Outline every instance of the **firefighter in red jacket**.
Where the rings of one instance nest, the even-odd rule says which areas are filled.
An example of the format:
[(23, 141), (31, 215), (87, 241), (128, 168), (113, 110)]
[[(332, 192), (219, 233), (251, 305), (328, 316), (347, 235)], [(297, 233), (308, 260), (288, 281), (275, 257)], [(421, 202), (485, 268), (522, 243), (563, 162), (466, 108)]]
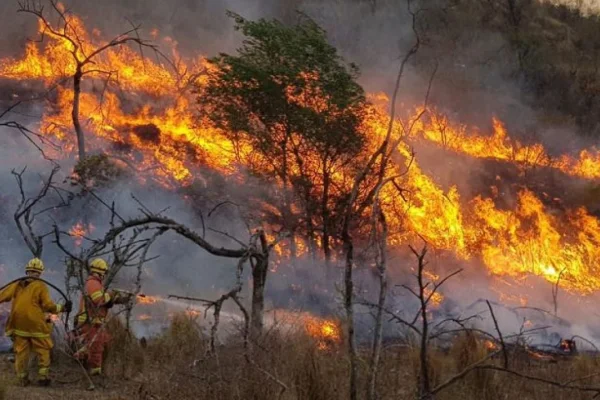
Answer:
[(103, 259), (95, 259), (90, 264), (90, 273), (86, 282), (80, 301), (79, 312), (76, 316), (75, 325), (81, 336), (83, 343), (83, 347), (76, 352), (76, 356), (81, 360), (85, 360), (92, 376), (102, 374), (102, 366), (104, 350), (110, 339), (105, 324), (109, 309), (115, 304), (123, 303), (126, 299), (118, 293), (111, 291), (105, 291), (103, 281), (104, 276), (108, 270), (108, 265)]

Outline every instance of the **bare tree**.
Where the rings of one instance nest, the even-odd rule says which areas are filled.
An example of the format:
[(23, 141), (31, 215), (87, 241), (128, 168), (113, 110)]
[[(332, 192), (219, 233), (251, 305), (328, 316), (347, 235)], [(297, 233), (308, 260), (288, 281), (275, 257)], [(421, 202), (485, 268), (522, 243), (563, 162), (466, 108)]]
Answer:
[[(402, 59), (397, 76), (390, 106), (390, 118), (386, 135), (382, 143), (372, 154), (363, 168), (359, 170), (355, 177), (343, 211), (341, 235), (345, 257), (344, 276), (344, 304), (347, 328), (348, 351), (350, 360), (350, 400), (357, 400), (357, 360), (354, 327), (353, 295), (354, 289), (353, 275), (354, 261), (354, 243), (350, 233), (356, 218), (362, 216), (365, 210), (373, 205), (375, 197), (386, 183), (394, 182), (397, 178), (405, 173), (390, 177), (386, 176), (391, 159), (404, 135), (394, 138), (394, 125), (396, 121), (396, 103), (403, 75), (407, 64), (418, 51), (421, 45), (421, 41), (417, 28), (417, 18), (420, 11), (413, 11), (411, 0), (407, 0), (407, 10), (412, 19), (412, 27), (415, 38), (414, 44)], [(407, 124), (402, 124), (402, 129), (405, 134), (412, 131), (416, 122), (421, 118), (425, 111), (425, 106), (423, 111)], [(428, 101), (437, 66), (430, 79), (425, 100), (426, 106)], [(366, 178), (375, 176), (374, 182)]]
[(72, 110), (72, 121), (77, 136), (79, 160), (84, 160), (86, 153), (84, 132), (80, 122), (80, 96), (83, 77), (90, 74), (105, 75), (110, 79), (111, 71), (107, 71), (97, 68), (96, 58), (109, 49), (128, 44), (137, 44), (140, 48), (147, 47), (157, 52), (157, 47), (139, 36), (140, 25), (132, 25), (131, 29), (120, 34), (108, 42), (97, 47), (89, 48), (80, 35), (76, 26), (74, 26), (68, 12), (57, 0), (48, 0), (51, 7), (52, 12), (58, 16), (59, 22), (56, 27), (49, 22), (49, 18), (45, 13), (45, 7), (39, 2), (31, 0), (19, 2), (18, 12), (28, 13), (37, 17), (43, 27), (42, 35), (48, 33), (64, 40), (70, 44), (71, 48), (70, 52), (75, 63), (75, 72), (72, 78), (74, 94)]
[(462, 269), (457, 270), (434, 284), (425, 280), (425, 269), (427, 265), (425, 258), (427, 254), (427, 245), (424, 245), (422, 249), (418, 251), (410, 245), (409, 248), (415, 256), (418, 262), (416, 275), (417, 289), (416, 291), (409, 286), (401, 285), (419, 301), (419, 309), (415, 316), (409, 323), (414, 326), (420, 320), (419, 336), (420, 342), (419, 348), (420, 364), (420, 369), (418, 391), (421, 398), (429, 400), (434, 398), (430, 395), (431, 391), (430, 370), (429, 352), (430, 330), (430, 318), (428, 314), (428, 310), (432, 300), (439, 291), (440, 287), (446, 283), (451, 278), (460, 273)]
[[(23, 177), (27, 169), (25, 168), (19, 172), (12, 171), (18, 185), (20, 194), (20, 201), (14, 215), (14, 220), (18, 230), (27, 246), (34, 257), (41, 258), (44, 246), (43, 239), (52, 234), (52, 231), (41, 233), (37, 233), (34, 227), (36, 218), (48, 212), (68, 205), (68, 199), (60, 193), (59, 189), (55, 186), (54, 179), (59, 170), (59, 166), (54, 166), (48, 177), (43, 180), (42, 186), (37, 194), (32, 197), (28, 197), (24, 186)], [(57, 194), (59, 199), (59, 203), (45, 204), (43, 203), (51, 191)]]
[(20, 102), (16, 102), (0, 113), (0, 127), (7, 127), (19, 131), (25, 139), (31, 143), (42, 155), (45, 159), (56, 165), (55, 161), (50, 158), (46, 153), (43, 146), (47, 145), (54, 149), (58, 149), (59, 147), (39, 133), (33, 131), (21, 123), (15, 120), (6, 120), (6, 117), (22, 104)]
[[(414, 247), (409, 246), (417, 261), (414, 286), (405, 284), (398, 285), (410, 294), (417, 302), (417, 311), (411, 316), (406, 317), (398, 313), (391, 311), (380, 301), (376, 304), (362, 299), (356, 303), (373, 309), (379, 317), (384, 314), (390, 317), (390, 320), (397, 322), (407, 329), (409, 334), (417, 338), (420, 364), (419, 368), (417, 392), (419, 398), (430, 400), (433, 399), (429, 357), (429, 353), (432, 341), (442, 336), (468, 330), (465, 323), (479, 316), (475, 315), (467, 317), (448, 318), (433, 324), (430, 317), (431, 304), (436, 295), (439, 295), (439, 290), (444, 284), (463, 270), (458, 270), (435, 282), (427, 280), (426, 268), (428, 264), (426, 258), (428, 251), (426, 244), (418, 251)], [(459, 326), (458, 330), (448, 329), (448, 323)], [(485, 335), (495, 340), (491, 335)]]
[(140, 211), (142, 216), (127, 220), (121, 217), (116, 211), (114, 205), (110, 206), (103, 202), (111, 211), (111, 226), (101, 239), (84, 238), (90, 245), (76, 254), (67, 248), (62, 242), (61, 237), (70, 236), (68, 232), (61, 231), (57, 225), (54, 226), (54, 232), (55, 242), (64, 253), (72, 260), (72, 264), (77, 266), (75, 273), (78, 280), (83, 286), (83, 277), (89, 261), (94, 257), (104, 256), (112, 254), (114, 266), (111, 270), (111, 275), (107, 277), (108, 285), (123, 266), (137, 266), (139, 275), (140, 262), (146, 262), (147, 249), (159, 236), (168, 232), (173, 232), (187, 239), (212, 255), (221, 257), (247, 260), (251, 263), (253, 280), (251, 312), (252, 332), (259, 335), (263, 327), (264, 301), (264, 294), (269, 266), (269, 255), (274, 246), (282, 239), (284, 235), (269, 243), (263, 230), (259, 229), (252, 234), (248, 243), (243, 242), (226, 233), (209, 228), (213, 232), (223, 235), (235, 242), (240, 247), (234, 248), (217, 247), (206, 239), (206, 227), (199, 233), (180, 223), (163, 215), (163, 211), (156, 213), (141, 205)]

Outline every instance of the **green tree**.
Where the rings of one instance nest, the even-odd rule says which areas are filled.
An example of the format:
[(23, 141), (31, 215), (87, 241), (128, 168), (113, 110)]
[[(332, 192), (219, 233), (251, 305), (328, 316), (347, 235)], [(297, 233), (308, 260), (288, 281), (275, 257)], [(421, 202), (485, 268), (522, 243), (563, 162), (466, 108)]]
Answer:
[[(327, 43), (325, 31), (304, 15), (299, 15), (298, 24), (287, 26), (276, 20), (249, 21), (234, 13), (228, 13), (235, 21), (235, 27), (246, 37), (235, 55), (222, 54), (209, 60), (212, 65), (207, 84), (199, 89), (199, 100), (202, 114), (227, 133), (239, 151), (240, 161), (255, 174), (280, 184), (283, 188), (281, 200), (277, 206), (281, 213), (281, 226), (292, 234), (291, 253), (295, 257), (294, 236), (303, 231), (314, 255), (316, 237), (320, 236), (325, 257), (330, 259), (335, 216), (329, 211), (344, 192), (340, 187), (334, 188), (333, 175), (354, 162), (364, 145), (364, 137), (361, 124), (366, 111), (366, 102), (363, 89), (357, 82), (358, 70), (355, 65), (345, 63), (334, 47)], [(293, 204), (302, 206), (302, 215), (294, 211)], [(254, 151), (244, 152), (244, 147)]]

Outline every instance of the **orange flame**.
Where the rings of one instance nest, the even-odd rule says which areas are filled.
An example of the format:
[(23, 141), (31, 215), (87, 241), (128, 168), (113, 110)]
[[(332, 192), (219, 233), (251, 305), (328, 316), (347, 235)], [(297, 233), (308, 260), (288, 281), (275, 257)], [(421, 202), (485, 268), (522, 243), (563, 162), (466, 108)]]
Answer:
[(138, 295), (137, 298), (137, 302), (140, 304), (147, 304), (145, 305), (153, 304), (157, 303), (160, 299), (159, 297), (153, 296), (142, 295)]
[[(391, 137), (398, 142), (396, 162), (389, 171), (390, 176), (402, 176), (406, 199), (391, 184), (381, 190), (382, 205), (390, 226), (389, 245), (402, 245), (420, 235), (438, 249), (453, 251), (459, 259), (480, 259), (491, 275), (510, 277), (518, 281), (533, 274), (555, 284), (560, 278), (561, 288), (587, 295), (600, 288), (600, 222), (585, 209), (569, 210), (564, 216), (554, 215), (532, 191), (520, 191), (515, 209), (502, 209), (490, 198), (477, 197), (469, 201), (462, 199), (456, 187), (444, 189), (422, 170), (417, 162), (409, 163), (411, 152), (407, 142), (399, 140), (406, 132), (396, 123)], [(88, 143), (96, 148), (108, 146), (114, 156), (144, 176), (148, 175), (166, 185), (188, 185), (200, 178), (192, 166), (202, 164), (229, 175), (237, 172), (237, 163), (256, 159), (268, 169), (270, 164), (248, 146), (235, 148), (222, 132), (194, 115), (194, 97), (187, 88), (194, 84), (201, 87), (206, 81), (202, 71), (212, 68), (202, 57), (184, 58), (177, 53), (177, 42), (167, 37), (163, 41), (180, 62), (175, 67), (145, 58), (129, 47), (111, 47), (98, 55), (85, 71), (84, 87), (80, 97), (81, 120), (85, 130), (93, 134)], [(491, 137), (450, 121), (445, 117), (432, 113), (427, 120), (418, 121), (410, 134), (473, 157), (497, 159), (523, 166), (539, 166), (557, 169), (569, 175), (587, 178), (600, 178), (600, 152), (596, 149), (583, 150), (577, 159), (569, 156), (551, 157), (541, 144), (526, 145), (510, 138), (502, 122), (493, 120), (494, 132)], [(49, 88), (74, 74), (78, 60), (107, 44), (99, 32), (88, 33), (79, 17), (69, 16), (69, 25), (83, 44), (75, 53), (71, 43), (58, 36), (47, 34), (45, 43), (29, 42), (22, 59), (0, 59), (0, 74), (8, 79), (41, 81)], [(44, 112), (40, 130), (64, 142), (66, 150), (75, 150), (71, 116), (73, 89), (63, 84), (58, 86), (55, 103)], [(367, 151), (377, 148), (387, 133), (389, 117), (376, 106), (367, 106), (362, 128), (368, 135)], [(291, 87), (285, 91), (289, 101), (307, 105), (317, 110), (327, 106), (327, 101), (316, 85), (311, 85), (317, 76), (306, 73), (300, 76), (309, 84), (304, 92)], [(352, 181), (352, 172), (335, 171), (335, 187), (348, 188)], [(77, 224), (71, 231), (80, 243), (85, 232), (93, 228)], [(283, 241), (275, 250), (284, 257), (291, 253), (290, 241)], [(294, 247), (299, 254), (307, 252), (307, 244), (298, 237)], [(310, 154), (306, 154), (307, 168), (319, 162)], [(386, 96), (371, 96), (379, 106), (388, 101)], [(158, 38), (159, 32), (155, 30), (151, 36)], [(434, 302), (443, 301), (441, 295)]]
[(498, 349), (498, 345), (494, 342), (490, 340), (485, 340), (484, 345), (486, 349), (490, 351), (494, 351)]
[(493, 136), (487, 136), (476, 130), (469, 130), (468, 126), (451, 123), (446, 116), (431, 112), (429, 120), (419, 120), (413, 134), (450, 150), (479, 158), (487, 158), (508, 161), (529, 167), (545, 167), (559, 170), (568, 175), (589, 179), (600, 178), (600, 150), (596, 148), (581, 151), (577, 159), (567, 155), (556, 157), (550, 156), (542, 144), (538, 143), (527, 145), (509, 137), (504, 124), (496, 118), (493, 119)]
[(73, 226), (68, 232), (74, 239), (75, 245), (79, 247), (82, 244), (83, 240), (87, 235), (95, 230), (95, 226), (91, 223), (86, 226), (80, 221)]
[(334, 320), (323, 319), (309, 315), (305, 315), (303, 319), (306, 331), (316, 342), (319, 349), (324, 350), (328, 349), (335, 345), (339, 344), (341, 341), (341, 328), (338, 322)]

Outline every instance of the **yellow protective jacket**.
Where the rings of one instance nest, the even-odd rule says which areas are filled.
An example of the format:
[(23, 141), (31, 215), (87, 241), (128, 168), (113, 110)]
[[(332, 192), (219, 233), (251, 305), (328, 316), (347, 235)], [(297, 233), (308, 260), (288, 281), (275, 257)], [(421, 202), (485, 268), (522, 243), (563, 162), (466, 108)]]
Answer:
[(54, 303), (51, 298), (47, 286), (43, 282), (35, 280), (23, 280), (12, 284), (0, 292), (0, 303), (12, 301), (11, 312), (7, 321), (5, 329), (5, 333), (8, 337), (14, 335), (24, 337), (45, 338), (49, 337), (52, 330), (52, 324), (46, 321), (46, 313), (51, 313), (56, 314), (62, 312), (62, 306)]

